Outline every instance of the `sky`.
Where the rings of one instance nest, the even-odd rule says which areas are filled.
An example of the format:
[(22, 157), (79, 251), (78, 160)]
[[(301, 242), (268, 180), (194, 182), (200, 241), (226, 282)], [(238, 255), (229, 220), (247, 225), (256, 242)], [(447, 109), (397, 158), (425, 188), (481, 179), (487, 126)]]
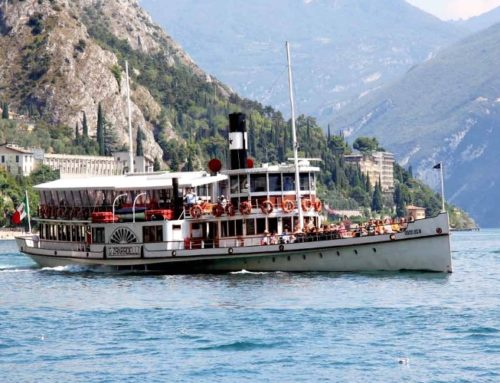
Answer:
[(500, 6), (500, 0), (406, 0), (410, 3), (444, 20), (457, 19), (466, 19), (486, 12), (496, 7)]

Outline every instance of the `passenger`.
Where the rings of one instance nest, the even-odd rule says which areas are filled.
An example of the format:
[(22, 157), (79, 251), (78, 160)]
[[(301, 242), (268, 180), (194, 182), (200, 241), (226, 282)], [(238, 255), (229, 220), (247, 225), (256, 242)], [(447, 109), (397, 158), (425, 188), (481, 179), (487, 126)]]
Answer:
[(268, 230), (264, 231), (263, 237), (261, 239), (261, 245), (269, 245), (270, 243), (270, 238)]
[(290, 235), (288, 231), (288, 227), (285, 227), (285, 228), (282, 234), (280, 239), (280, 243), (285, 244), (290, 243)]
[(314, 223), (312, 219), (310, 219), (307, 224), (306, 229), (307, 227), (307, 232), (309, 233), (313, 233), (315, 228), (315, 227)]
[(399, 220), (397, 217), (393, 219), (392, 224), (392, 229), (393, 233), (398, 233), (400, 231)]
[(367, 228), (367, 232), (369, 236), (377, 235), (376, 234), (376, 226), (374, 220), (370, 220), (368, 223)]
[(275, 231), (273, 231), (270, 237), (270, 244), (273, 245), (279, 244), (278, 243), (278, 239), (277, 235)]
[(227, 205), (227, 200), (224, 195), (222, 195), (220, 196), (218, 201), (221, 206), (225, 209)]
[(384, 221), (384, 234), (392, 234), (393, 232), (391, 221), (389, 218), (386, 218)]
[(197, 198), (196, 193), (193, 192), (191, 188), (188, 188), (186, 193), (183, 198), (186, 208), (189, 209), (195, 204), (196, 204)]

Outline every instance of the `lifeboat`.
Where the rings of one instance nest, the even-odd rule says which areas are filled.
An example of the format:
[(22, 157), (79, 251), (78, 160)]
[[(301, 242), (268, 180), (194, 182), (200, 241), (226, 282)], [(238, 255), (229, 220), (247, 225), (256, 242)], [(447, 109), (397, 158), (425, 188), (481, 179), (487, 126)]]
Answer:
[(120, 218), (115, 215), (113, 218), (113, 213), (111, 212), (92, 212), (91, 217), (92, 223), (108, 223), (119, 222)]

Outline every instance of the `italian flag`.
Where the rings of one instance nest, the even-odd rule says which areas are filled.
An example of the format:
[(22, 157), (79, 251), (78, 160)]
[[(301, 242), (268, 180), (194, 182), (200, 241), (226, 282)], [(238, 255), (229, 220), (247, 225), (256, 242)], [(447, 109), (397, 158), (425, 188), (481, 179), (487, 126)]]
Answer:
[(17, 208), (12, 217), (12, 222), (17, 225), (21, 224), (22, 220), (29, 214), (29, 206), (27, 202), (27, 196), (25, 196), (25, 197), (21, 203)]

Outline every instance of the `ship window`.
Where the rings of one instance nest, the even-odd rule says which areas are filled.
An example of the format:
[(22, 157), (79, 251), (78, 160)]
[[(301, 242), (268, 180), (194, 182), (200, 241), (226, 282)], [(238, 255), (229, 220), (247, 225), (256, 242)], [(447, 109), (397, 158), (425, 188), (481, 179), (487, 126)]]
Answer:
[(246, 235), (254, 235), (256, 234), (255, 229), (255, 223), (254, 219), (247, 219), (246, 222)]
[(267, 183), (266, 179), (266, 175), (252, 175), (251, 178), (251, 192), (266, 192), (266, 183)]
[(315, 175), (316, 174), (312, 173), (310, 175), (310, 180), (311, 190), (314, 191), (316, 190), (316, 182)]
[(269, 191), (274, 192), (278, 192), (282, 190), (281, 179), (281, 174), (269, 174)]
[(286, 191), (293, 191), (295, 188), (295, 176), (291, 173), (287, 173), (289, 174), (283, 174), (283, 190)]
[(278, 222), (277, 218), (269, 218), (268, 221), (268, 229), (270, 233), (278, 233)]
[(239, 176), (240, 186), (240, 193), (247, 193), (248, 191), (248, 179), (247, 175), (241, 175)]
[(174, 230), (181, 230), (181, 225), (173, 225), (172, 228)]
[(162, 242), (163, 240), (163, 229), (161, 225), (156, 225), (158, 226), (147, 226), (143, 227), (143, 242), (146, 243)]
[(260, 218), (256, 220), (257, 226), (257, 233), (259, 234), (263, 233), (266, 229), (266, 222), (265, 218)]
[(93, 243), (100, 244), (105, 243), (104, 227), (97, 227), (92, 229), (92, 235)]
[(234, 221), (236, 228), (236, 235), (238, 236), (242, 236), (243, 234), (243, 220), (236, 220)]
[(230, 179), (230, 190), (231, 194), (237, 194), (239, 193), (239, 189), (238, 176), (231, 176)]
[(309, 177), (308, 173), (301, 173), (299, 177), (300, 177), (300, 190), (304, 191), (305, 190), (309, 190)]

